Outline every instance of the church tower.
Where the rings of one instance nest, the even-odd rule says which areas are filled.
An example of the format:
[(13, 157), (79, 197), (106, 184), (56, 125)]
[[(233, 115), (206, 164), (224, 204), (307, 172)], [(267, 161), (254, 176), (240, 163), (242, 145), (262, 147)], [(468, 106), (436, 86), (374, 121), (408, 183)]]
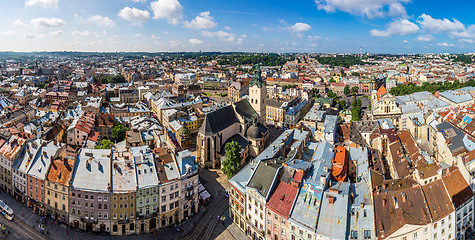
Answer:
[(264, 123), (266, 120), (266, 105), (265, 100), (267, 96), (266, 95), (266, 89), (265, 82), (262, 80), (260, 67), (258, 64), (257, 68), (259, 68), (255, 71), (253, 80), (250, 82), (249, 93), (250, 104), (258, 114), (259, 116), (259, 122)]

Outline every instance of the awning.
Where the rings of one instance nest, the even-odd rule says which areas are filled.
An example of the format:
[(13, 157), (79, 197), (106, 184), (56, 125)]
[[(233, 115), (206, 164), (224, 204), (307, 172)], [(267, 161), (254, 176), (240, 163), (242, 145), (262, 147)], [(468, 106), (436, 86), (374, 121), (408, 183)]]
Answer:
[(200, 196), (202, 200), (206, 200), (211, 196), (208, 192), (208, 191), (205, 190), (205, 191), (200, 192)]
[(200, 183), (199, 186), (199, 192), (201, 192), (205, 190), (206, 190), (204, 186)]

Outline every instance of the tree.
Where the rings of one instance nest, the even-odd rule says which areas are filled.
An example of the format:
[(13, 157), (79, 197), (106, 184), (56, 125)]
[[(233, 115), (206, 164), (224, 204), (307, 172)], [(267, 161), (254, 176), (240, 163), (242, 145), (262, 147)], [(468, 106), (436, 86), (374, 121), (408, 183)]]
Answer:
[(338, 104), (339, 104), (341, 110), (345, 110), (346, 106), (346, 101), (344, 100), (340, 100)]
[(330, 90), (327, 92), (327, 96), (334, 99), (338, 97), (337, 96), (332, 90)]
[(345, 96), (349, 97), (351, 93), (350, 88), (347, 84), (344, 89), (344, 92)]
[(359, 88), (358, 86), (355, 86), (351, 88), (351, 91), (354, 96), (356, 96), (358, 94)]
[(354, 100), (353, 101), (351, 104), (351, 109), (352, 121), (360, 121), (361, 109), (361, 107), (362, 103), (360, 98), (358, 98)]
[(128, 128), (123, 126), (119, 124), (119, 125), (114, 126), (111, 131), (112, 135), (112, 137), (111, 138), (113, 142), (120, 142), (124, 140), (125, 138), (126, 131), (130, 130)]
[(222, 169), (223, 173), (225, 173), (229, 179), (235, 175), (240, 169), (240, 164), (242, 160), (242, 157), (240, 153), (241, 149), (241, 147), (237, 142), (233, 141), (228, 143), (225, 146), (225, 160), (223, 161), (223, 165)]
[(95, 149), (110, 149), (113, 145), (114, 147), (114, 145), (112, 141), (108, 139), (102, 139), (100, 143), (100, 145), (96, 146)]

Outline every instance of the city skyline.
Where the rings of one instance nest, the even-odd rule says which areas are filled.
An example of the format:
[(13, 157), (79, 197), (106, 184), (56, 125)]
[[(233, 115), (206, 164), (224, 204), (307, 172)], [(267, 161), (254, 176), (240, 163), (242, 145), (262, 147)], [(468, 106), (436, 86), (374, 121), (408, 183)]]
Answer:
[(280, 1), (241, 1), (225, 2), (214, 0), (205, 1), (177, 0), (124, 0), (92, 1), (36, 0), (12, 1), (0, 0), (0, 19), (0, 51), (128, 51), (164, 52), (173, 51), (234, 51), (257, 52), (346, 52), (359, 53), (361, 48), (363, 52), (378, 53), (466, 53), (475, 51), (475, 24), (470, 12), (470, 3), (458, 2), (451, 4), (439, 1), (379, 0), (368, 1), (358, 0), (311, 0), (298, 2)]

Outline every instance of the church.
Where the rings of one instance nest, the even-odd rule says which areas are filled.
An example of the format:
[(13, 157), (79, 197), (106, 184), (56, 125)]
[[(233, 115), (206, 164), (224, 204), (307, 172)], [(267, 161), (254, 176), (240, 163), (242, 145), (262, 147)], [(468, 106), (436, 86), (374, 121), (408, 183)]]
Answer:
[(202, 167), (213, 168), (220, 168), (225, 154), (224, 148), (227, 142), (236, 141), (241, 147), (241, 154), (243, 157), (243, 162), (251, 157), (255, 157), (264, 150), (268, 137), (268, 129), (260, 123), (265, 120), (265, 107), (266, 89), (265, 84), (261, 77), (261, 72), (258, 70), (250, 84), (249, 91), (249, 99), (243, 99), (230, 105), (225, 106), (206, 114), (204, 121), (198, 132), (197, 143), (197, 160)]

